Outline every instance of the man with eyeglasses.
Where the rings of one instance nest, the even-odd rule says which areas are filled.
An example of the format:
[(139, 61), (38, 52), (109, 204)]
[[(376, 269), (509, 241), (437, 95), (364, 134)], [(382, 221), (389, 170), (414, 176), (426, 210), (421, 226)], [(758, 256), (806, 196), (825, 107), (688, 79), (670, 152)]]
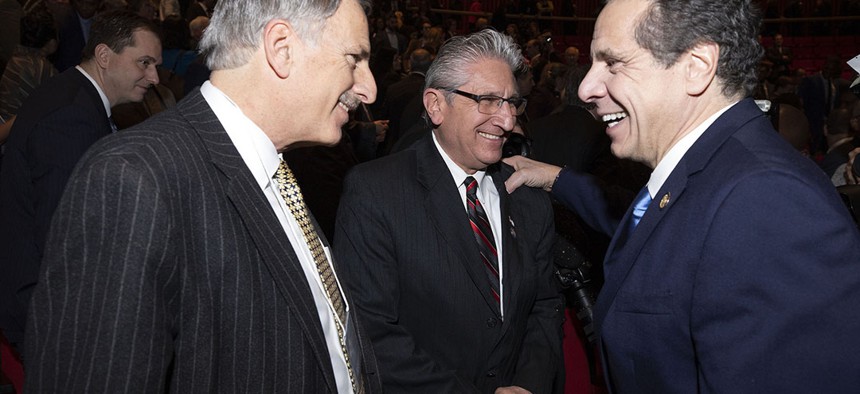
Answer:
[(434, 130), (407, 150), (356, 167), (346, 179), (337, 221), (334, 245), (341, 273), (374, 346), (385, 392), (484, 393), (556, 393), (563, 387), (561, 345), (562, 302), (551, 278), (550, 250), (554, 233), (551, 208), (546, 195), (524, 187), (508, 196), (503, 185), (513, 169), (500, 162), (502, 146), (527, 102), (519, 95), (513, 71), (521, 65), (519, 50), (510, 38), (491, 30), (453, 38), (443, 46), (428, 73), (422, 97), (427, 119)]

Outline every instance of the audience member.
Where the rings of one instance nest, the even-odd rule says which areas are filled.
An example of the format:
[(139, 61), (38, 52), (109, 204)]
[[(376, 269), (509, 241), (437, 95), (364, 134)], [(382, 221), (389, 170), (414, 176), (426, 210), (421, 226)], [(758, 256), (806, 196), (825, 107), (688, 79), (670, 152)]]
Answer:
[(16, 0), (0, 0), (0, 76), (3, 73), (7, 63), (12, 57), (20, 41), (19, 30), (19, 22), (23, 15), (21, 4)]
[[(193, 62), (189, 64), (184, 76), (185, 85), (183, 91), (188, 94), (194, 89), (201, 86), (209, 77), (211, 72), (206, 65), (206, 59), (205, 54), (198, 53)], [(189, 26), (192, 44), (191, 48), (196, 51), (199, 46), (199, 42), (205, 30), (208, 26), (210, 22), (209, 18), (202, 16), (198, 16), (189, 22)]]
[(330, 242), (334, 242), (334, 232), (337, 209), (342, 193), (344, 177), (351, 168), (359, 163), (348, 133), (344, 133), (340, 142), (333, 146), (315, 146), (290, 149), (283, 154), (285, 160), (294, 174), (308, 208), (312, 213), (323, 233)]
[(610, 0), (596, 21), (591, 50), (594, 63), (579, 90), (580, 98), (594, 105), (593, 113), (606, 124), (614, 155), (641, 161), (654, 169), (648, 183), (620, 222), (607, 212), (606, 203), (589, 176), (521, 158), (505, 159), (519, 169), (507, 182), (510, 191), (523, 184), (547, 188), (595, 227), (615, 234), (604, 264), (605, 280), (593, 311), (608, 388), (615, 392), (850, 392), (860, 385), (860, 323), (855, 311), (860, 299), (860, 274), (856, 264), (860, 255), (860, 233), (835, 190), (815, 165), (799, 155), (777, 136), (766, 117), (749, 97), (755, 85), (755, 68), (763, 52), (754, 35), (761, 22), (750, 0), (714, 1)]
[(773, 36), (773, 44), (766, 49), (765, 58), (768, 59), (773, 65), (772, 71), (776, 76), (785, 76), (789, 75), (794, 56), (791, 48), (784, 46), (784, 39), (781, 33)]
[[(341, 291), (326, 243), (310, 215), (288, 167), (280, 160), (279, 152), (302, 145), (338, 143), (350, 109), (374, 99), (375, 92), (368, 64), (370, 50), (365, 13), (358, 0), (301, 2), (248, 0), (220, 0), (201, 44), (212, 70), (211, 80), (172, 109), (128, 131), (104, 139), (90, 149), (71, 178), (52, 226), (28, 331), (27, 386), (34, 392), (106, 392), (129, 391), (221, 392), (238, 391), (323, 393), (379, 392), (376, 367), (348, 293)], [(75, 333), (72, 339), (57, 332)]]
[(473, 31), (474, 32), (482, 30), (490, 27), (488, 19), (484, 17), (480, 17), (478, 18), (477, 18), (474, 24)]
[(370, 109), (368, 105), (361, 103), (356, 110), (350, 112), (350, 121), (342, 128), (344, 133), (349, 135), (350, 144), (359, 162), (369, 161), (378, 157), (378, 153), (381, 149), (380, 145), (387, 133), (389, 128), (389, 121), (384, 118), (377, 118)]
[(209, 17), (203, 16), (198, 16), (191, 20), (188, 25), (190, 36), (191, 43), (190, 48), (196, 50), (199, 42), (200, 41), (205, 30), (208, 26), (210, 21)]
[[(154, 67), (160, 62), (161, 46), (154, 24), (134, 14), (120, 11), (102, 14), (93, 21), (90, 39), (84, 50), (82, 64), (58, 75), (39, 86), (21, 106), (7, 142), (0, 179), (0, 272), (4, 272), (1, 285), (4, 308), (0, 308), (0, 323), (9, 341), (22, 350), (27, 305), (34, 288), (45, 248), (51, 245), (46, 239), (52, 217), (71, 173), (79, 159), (94, 142), (116, 130), (111, 120), (111, 107), (122, 103), (142, 100), (147, 88), (159, 81)], [(83, 230), (76, 228), (75, 233)]]
[(779, 118), (774, 122), (772, 121), (780, 136), (784, 139), (797, 151), (805, 157), (811, 158), (810, 143), (810, 129), (808, 120), (803, 111), (794, 105), (780, 103), (776, 108), (775, 115)]
[(837, 170), (848, 161), (848, 153), (855, 148), (854, 139), (857, 131), (852, 126), (852, 115), (860, 118), (860, 105), (855, 105), (855, 109), (851, 110), (841, 108), (835, 109), (828, 117), (824, 129), (824, 133), (827, 140), (828, 149), (820, 164), (822, 169), (836, 186), (840, 186), (844, 184), (844, 178), (841, 172), (837, 173)]
[(400, 67), (403, 66), (399, 56), (394, 48), (387, 46), (382, 46), (373, 49), (370, 66), (375, 82), (378, 94), (377, 99), (370, 107), (372, 114), (383, 113), (382, 107), (385, 100), (385, 95), (390, 85), (399, 81), (403, 78)]
[(574, 46), (570, 46), (565, 49), (564, 53), (564, 57), (565, 63), (568, 67), (575, 68), (579, 67), (580, 52), (578, 48)]
[(211, 18), (212, 14), (216, 1), (214, 0), (193, 0), (189, 5), (186, 11), (185, 15), (185, 19), (192, 22), (195, 18), (202, 17)]
[(562, 105), (562, 101), (559, 97), (559, 92), (563, 86), (558, 86), (559, 82), (563, 81), (563, 77), (568, 67), (562, 63), (550, 62), (543, 67), (541, 76), (530, 95), (528, 95), (529, 105), (526, 110), (527, 115), (527, 119), (533, 120), (547, 116)]
[(838, 57), (832, 56), (827, 58), (820, 72), (803, 79), (798, 87), (798, 94), (803, 104), (804, 111), (810, 124), (811, 141), (810, 146), (810, 153), (815, 154), (826, 151), (826, 146), (823, 133), (824, 122), (832, 109), (839, 107), (838, 100), (843, 90), (847, 89), (849, 83), (840, 77), (842, 66), (842, 61)]
[(10, 60), (0, 80), (0, 117), (8, 119), (15, 115), (23, 102), (37, 87), (57, 73), (55, 68), (47, 59), (57, 48), (56, 32), (49, 15), (35, 12), (24, 17), (20, 22), (20, 30), (21, 43)]
[(164, 21), (170, 18), (178, 18), (182, 19), (182, 15), (181, 8), (179, 4), (178, 0), (159, 0), (159, 21)]
[(407, 48), (408, 42), (406, 36), (399, 31), (398, 26), (398, 20), (395, 14), (390, 14), (386, 19), (385, 29), (377, 34), (372, 44), (374, 51), (375, 51), (381, 47), (387, 47), (395, 49), (398, 55), (402, 55)]
[(434, 131), (403, 152), (357, 166), (347, 176), (337, 220), (335, 250), (358, 309), (365, 321), (378, 361), (383, 387), (388, 392), (422, 392), (543, 393), (559, 392), (563, 381), (553, 381), (561, 369), (561, 299), (553, 282), (550, 252), (553, 239), (552, 213), (546, 195), (526, 188), (508, 195), (502, 186), (512, 169), (500, 163), (502, 144), (526, 102), (519, 97), (513, 73), (521, 63), (519, 50), (509, 37), (489, 29), (446, 42), (428, 72), (422, 99)]
[(387, 154), (403, 133), (419, 121), (423, 108), (421, 96), (425, 81), (426, 73), (433, 59), (432, 55), (424, 49), (417, 49), (410, 55), (411, 72), (403, 79), (389, 86), (385, 95), (385, 100), (383, 114), (389, 121), (389, 129), (383, 145), (382, 154)]
[(82, 52), (90, 38), (90, 27), (101, 2), (100, 0), (69, 0), (70, 7), (59, 7), (54, 15), (58, 25), (58, 48), (53, 57), (52, 61), (59, 72), (63, 72), (81, 62), (82, 58)]
[(545, 55), (541, 52), (541, 44), (537, 38), (534, 38), (527, 41), (523, 53), (529, 64), (532, 70), (533, 77), (536, 83), (539, 84), (543, 69), (549, 61)]
[[(472, 13), (482, 13), (482, 5), (481, 0), (471, 0), (469, 6), (468, 11)], [(467, 17), (468, 27), (475, 31), (475, 27), (476, 21), (478, 17), (473, 14), (471, 14)]]
[[(852, 172), (851, 165), (853, 162), (853, 156), (852, 151), (856, 151), (860, 144), (860, 103), (855, 103), (850, 113), (849, 125), (850, 129), (849, 132), (854, 138), (851, 144), (838, 144), (833, 150), (833, 155), (837, 157), (842, 156), (842, 151), (847, 151), (842, 161), (834, 171), (830, 181), (836, 186), (841, 186), (846, 184), (857, 184), (856, 179)], [(828, 158), (830, 151), (822, 163), (822, 168), (825, 168), (823, 163), (829, 162)]]
[[(549, 17), (553, 16), (554, 8), (552, 0), (538, 0), (535, 2), (536, 10), (536, 16), (541, 17)], [(548, 29), (551, 24), (548, 20), (540, 20), (539, 24), (542, 30)]]
[(855, 166), (854, 163), (858, 155), (860, 155), (860, 146), (850, 151), (848, 155), (848, 161), (843, 169), (844, 173), (845, 183), (849, 185), (855, 185), (860, 184), (860, 173), (856, 173), (854, 170)]
[(185, 21), (177, 16), (170, 16), (161, 23), (163, 42), (163, 49), (162, 54), (163, 62), (159, 67), (159, 71), (160, 83), (170, 89), (178, 101), (185, 96), (184, 84), (185, 86), (184, 77), (190, 64), (194, 62), (198, 55), (196, 52), (188, 47), (190, 40), (190, 31)]

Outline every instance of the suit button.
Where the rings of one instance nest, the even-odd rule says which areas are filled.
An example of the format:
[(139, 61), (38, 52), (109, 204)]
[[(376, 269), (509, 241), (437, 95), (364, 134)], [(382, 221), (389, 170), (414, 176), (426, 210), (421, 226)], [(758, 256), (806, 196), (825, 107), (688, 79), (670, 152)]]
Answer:
[(487, 372), (486, 376), (491, 378), (496, 377), (496, 372), (495, 370), (491, 370)]
[(498, 322), (499, 321), (495, 318), (489, 318), (491, 319), (487, 319), (486, 323), (487, 327), (491, 328), (496, 326)]

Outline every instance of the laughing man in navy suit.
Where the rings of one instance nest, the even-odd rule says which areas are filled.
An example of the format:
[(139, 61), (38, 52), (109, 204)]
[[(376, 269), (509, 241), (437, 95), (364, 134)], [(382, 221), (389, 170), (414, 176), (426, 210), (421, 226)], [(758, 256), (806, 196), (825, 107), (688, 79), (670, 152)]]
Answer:
[(611, 392), (629, 393), (854, 392), (860, 385), (860, 269), (860, 234), (825, 176), (781, 139), (749, 96), (755, 85), (755, 67), (763, 52), (755, 38), (760, 19), (748, 0), (717, 1), (707, 0), (610, 0), (596, 21), (591, 50), (594, 62), (578, 93), (583, 100), (595, 104), (594, 115), (605, 122), (615, 156), (639, 160), (654, 169), (646, 188), (620, 221), (607, 214), (605, 201), (588, 176), (519, 158), (508, 161), (519, 169), (507, 182), (509, 191), (523, 184), (549, 189), (595, 227), (615, 235), (604, 263), (605, 281), (595, 307), (594, 318), (599, 334), (603, 365)]

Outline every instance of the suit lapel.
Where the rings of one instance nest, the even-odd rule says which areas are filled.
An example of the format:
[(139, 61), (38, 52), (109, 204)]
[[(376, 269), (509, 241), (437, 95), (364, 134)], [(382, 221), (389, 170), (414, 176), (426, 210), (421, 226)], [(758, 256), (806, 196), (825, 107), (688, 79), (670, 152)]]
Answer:
[(632, 211), (632, 205), (628, 210), (617, 229), (604, 262), (604, 274), (607, 279), (599, 294), (594, 313), (596, 322), (602, 323), (621, 286), (626, 279), (648, 239), (665, 216), (682, 196), (690, 177), (701, 171), (705, 167), (719, 147), (737, 130), (745, 123), (764, 115), (750, 98), (735, 105), (720, 116), (693, 145), (686, 153), (653, 199), (634, 232), (625, 236)]
[(212, 163), (227, 179), (225, 192), (228, 199), (233, 203), (261, 257), (262, 261), (275, 283), (280, 293), (290, 305), (302, 327), (325, 376), (331, 392), (337, 391), (328, 351), (312, 295), (303, 270), (293, 249), (277, 218), (271, 210), (268, 202), (224, 129), (198, 90), (184, 100), (185, 105), (178, 106), (178, 110), (186, 117), (202, 139)]
[(484, 268), (480, 263), (480, 255), (473, 235), (469, 227), (468, 215), (447, 167), (436, 148), (431, 135), (427, 135), (415, 144), (417, 163), (417, 177), (420, 184), (426, 188), (427, 194), (424, 201), (425, 209), (439, 234), (446, 242), (454, 257), (456, 255), (489, 308), (498, 315), (497, 301), (492, 297), (490, 288)]

